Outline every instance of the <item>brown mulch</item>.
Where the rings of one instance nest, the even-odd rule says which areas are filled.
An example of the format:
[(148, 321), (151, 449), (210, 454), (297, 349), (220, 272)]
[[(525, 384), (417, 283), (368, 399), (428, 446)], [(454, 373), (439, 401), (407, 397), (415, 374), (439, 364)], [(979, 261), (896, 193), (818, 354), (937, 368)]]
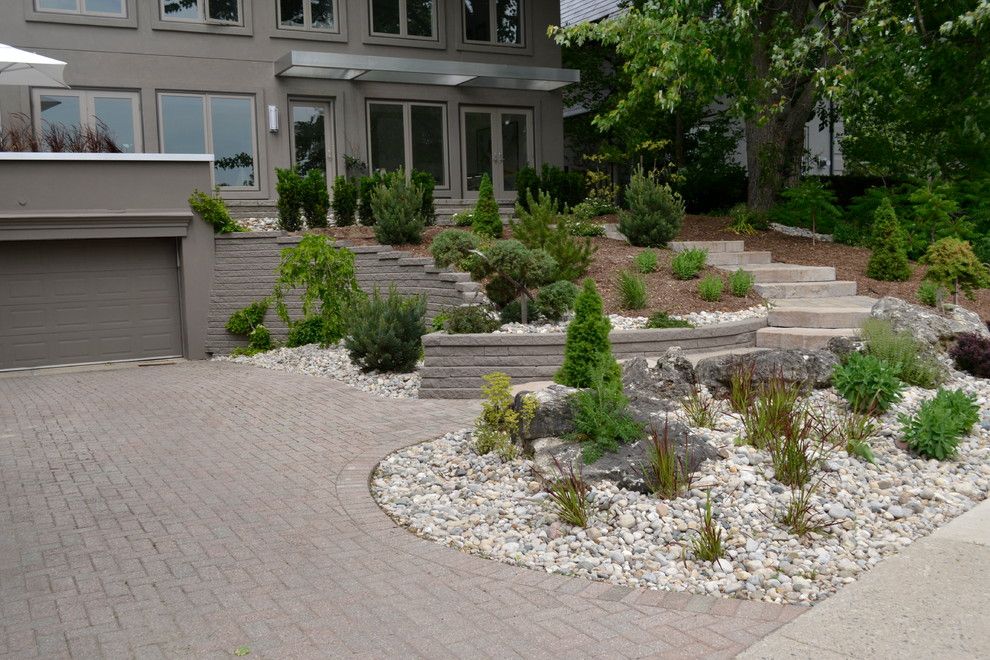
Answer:
[[(814, 242), (810, 239), (789, 236), (772, 231), (760, 232), (753, 236), (739, 236), (724, 229), (730, 220), (725, 217), (687, 216), (679, 236), (679, 240), (745, 240), (746, 249), (754, 251), (771, 251), (773, 261), (805, 265), (835, 266), (837, 279), (857, 281), (859, 294), (877, 297), (894, 296), (915, 303), (920, 303), (916, 295), (917, 289), (927, 269), (923, 264), (912, 264), (913, 274), (907, 282), (885, 282), (868, 278), (865, 274), (870, 253), (868, 249), (830, 243)], [(990, 319), (990, 289), (976, 292), (976, 301), (960, 298), (960, 305), (977, 312), (984, 320)]]

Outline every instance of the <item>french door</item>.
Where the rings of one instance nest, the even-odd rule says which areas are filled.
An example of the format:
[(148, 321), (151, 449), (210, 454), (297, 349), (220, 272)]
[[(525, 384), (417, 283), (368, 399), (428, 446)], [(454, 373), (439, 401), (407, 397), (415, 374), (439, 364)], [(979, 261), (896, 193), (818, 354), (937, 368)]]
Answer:
[(335, 172), (335, 156), (333, 140), (333, 108), (331, 103), (302, 100), (290, 100), (289, 105), (292, 128), (291, 146), (293, 154), (293, 163), (301, 175), (305, 175), (309, 170), (318, 169), (325, 172), (330, 188)]
[(491, 177), (496, 198), (505, 200), (514, 199), (516, 195), (516, 176), (520, 170), (534, 163), (533, 120), (532, 110), (503, 108), (464, 108), (462, 112), (462, 154), (465, 197), (476, 197), (483, 175), (487, 174)]

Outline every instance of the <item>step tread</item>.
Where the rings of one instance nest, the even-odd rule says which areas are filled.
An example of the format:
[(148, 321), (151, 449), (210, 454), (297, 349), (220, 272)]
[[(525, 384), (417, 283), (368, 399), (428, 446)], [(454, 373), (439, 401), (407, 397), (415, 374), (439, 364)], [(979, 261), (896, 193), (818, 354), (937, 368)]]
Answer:
[(859, 328), (819, 328), (797, 327), (792, 328), (768, 326), (757, 330), (755, 334), (774, 335), (815, 336), (827, 336), (831, 337), (840, 336), (857, 336), (861, 333)]

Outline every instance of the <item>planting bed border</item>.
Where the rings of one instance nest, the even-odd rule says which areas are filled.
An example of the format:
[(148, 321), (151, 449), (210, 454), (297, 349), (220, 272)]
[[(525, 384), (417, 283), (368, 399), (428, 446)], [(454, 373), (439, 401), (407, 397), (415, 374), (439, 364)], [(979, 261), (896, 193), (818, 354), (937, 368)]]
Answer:
[[(426, 365), (421, 369), (422, 381), (419, 397), (456, 399), (479, 398), (483, 375), (495, 371), (506, 373), (517, 383), (550, 380), (562, 364), (566, 333), (551, 333), (459, 334), (432, 333), (423, 338)], [(655, 357), (672, 347), (680, 347), (686, 354), (756, 346), (756, 330), (767, 326), (766, 316), (748, 319), (693, 328), (647, 329), (613, 331), (610, 335), (613, 353), (619, 360), (637, 357)]]

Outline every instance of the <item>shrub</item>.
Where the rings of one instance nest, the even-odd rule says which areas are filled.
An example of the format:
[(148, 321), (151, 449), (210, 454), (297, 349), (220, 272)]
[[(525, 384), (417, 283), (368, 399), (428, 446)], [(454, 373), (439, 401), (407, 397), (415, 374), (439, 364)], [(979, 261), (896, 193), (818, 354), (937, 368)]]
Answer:
[[(615, 214), (619, 211), (618, 207), (612, 199), (608, 197), (590, 196), (583, 201), (571, 208), (572, 213), (577, 217), (587, 220), (592, 220), (599, 217)], [(601, 227), (597, 222), (595, 226)]]
[(413, 170), (411, 176), (411, 182), (415, 186), (422, 192), (422, 200), (420, 210), (420, 214), (426, 226), (431, 226), (435, 223), (436, 213), (434, 199), (434, 193), (436, 185), (436, 181), (432, 174), (428, 172), (417, 170)]
[(746, 297), (752, 289), (755, 282), (755, 278), (753, 274), (747, 272), (740, 268), (738, 269), (729, 276), (729, 289), (733, 296), (740, 297)]
[(573, 387), (590, 387), (593, 383), (593, 376), (597, 368), (602, 369), (602, 376), (607, 383), (617, 384), (620, 380), (620, 371), (619, 366), (612, 354), (609, 339), (611, 324), (608, 318), (604, 315), (602, 300), (597, 291), (593, 280), (589, 278), (584, 283), (575, 303), (575, 317), (568, 326), (565, 343), (564, 362), (555, 377), (556, 382)]
[(539, 173), (532, 167), (527, 166), (518, 171), (515, 178), (517, 193), (517, 204), (527, 207), (530, 198), (536, 198), (541, 190)]
[(571, 401), (574, 418), (574, 431), (567, 436), (569, 440), (581, 443), (583, 461), (589, 464), (596, 461), (608, 452), (615, 452), (621, 445), (643, 438), (643, 426), (632, 417), (628, 409), (628, 401), (606, 365), (600, 363), (592, 368), (589, 387), (573, 394)]
[(592, 510), (590, 495), (592, 487), (582, 478), (580, 471), (576, 472), (573, 465), (569, 465), (566, 472), (555, 457), (554, 461), (557, 477), (549, 480), (544, 477), (544, 481), (549, 500), (554, 511), (563, 522), (582, 528), (587, 527)]
[(475, 424), (474, 435), (475, 449), (481, 455), (496, 451), (503, 460), (510, 460), (515, 457), (516, 451), (513, 442), (532, 420), (536, 411), (536, 400), (532, 397), (524, 397), (522, 408), (518, 410), (513, 406), (514, 398), (511, 392), (511, 377), (498, 371), (483, 376), (484, 384), (482, 388), (482, 411)]
[(540, 288), (536, 296), (534, 303), (540, 315), (550, 322), (559, 322), (568, 312), (573, 309), (579, 289), (576, 285), (568, 281), (558, 281)]
[(621, 271), (619, 278), (619, 284), (620, 304), (623, 309), (632, 310), (637, 310), (646, 307), (647, 301), (647, 293), (645, 283), (642, 276), (631, 273), (627, 271)]
[(924, 304), (930, 307), (941, 307), (947, 292), (943, 287), (930, 280), (923, 280), (918, 287), (917, 294), (919, 300)]
[(926, 388), (933, 388), (944, 379), (943, 369), (934, 357), (924, 351), (922, 346), (909, 331), (895, 332), (888, 321), (870, 318), (862, 326), (862, 337), (868, 353), (891, 366), (898, 378), (908, 384)]
[(424, 222), (421, 212), (423, 193), (419, 187), (407, 181), (403, 172), (399, 170), (385, 175), (384, 180), (371, 193), (373, 214), (376, 219), (374, 230), (376, 240), (383, 245), (406, 244), (418, 244), (421, 240)]
[(494, 276), (485, 285), (485, 292), (490, 301), (498, 307), (503, 308), (516, 300), (518, 288), (506, 278), (501, 276)]
[(658, 174), (654, 172), (646, 174), (640, 166), (634, 173), (627, 189), (625, 197), (629, 210), (620, 213), (619, 229), (632, 245), (643, 247), (663, 247), (679, 232), (684, 216), (684, 203), (680, 196), (671, 190), (670, 186), (660, 183)]
[(451, 218), (455, 227), (473, 227), (474, 211), (466, 210), (454, 214)]
[(567, 225), (556, 211), (556, 202), (548, 195), (541, 192), (537, 199), (529, 198), (528, 209), (517, 203), (516, 210), (517, 219), (510, 222), (513, 237), (531, 249), (543, 249), (552, 256), (557, 264), (557, 270), (553, 277), (554, 280), (572, 280), (584, 274), (590, 265), (595, 250), (589, 239), (578, 240), (569, 233)]
[(894, 403), (900, 399), (903, 386), (897, 376), (894, 368), (874, 356), (857, 353), (851, 353), (844, 364), (837, 365), (835, 369), (833, 383), (836, 390), (847, 400), (854, 411), (860, 413), (885, 412)]
[(445, 308), (442, 312), (442, 329), (451, 334), (461, 334), (490, 333), (499, 328), (501, 324), (499, 320), (488, 307), (479, 305), (461, 305), (463, 306)]
[(326, 331), (323, 319), (319, 316), (311, 316), (293, 322), (289, 327), (287, 337), (286, 344), (289, 348), (313, 344), (318, 344), (325, 345)]
[(302, 229), (301, 211), (303, 200), (303, 178), (293, 169), (286, 169), (276, 168), (277, 184), (276, 182), (278, 224), (279, 228), (285, 231), (297, 231)]
[(567, 234), (574, 237), (582, 237), (586, 238), (601, 237), (606, 235), (605, 227), (602, 225), (575, 214), (568, 216), (560, 216), (559, 220), (563, 225)]
[(504, 305), (517, 298), (521, 300), (525, 296), (528, 303), (531, 289), (551, 281), (556, 269), (556, 263), (548, 253), (540, 249), (528, 249), (516, 239), (496, 241), (486, 252), (489, 269), (496, 274), (486, 286), (486, 292), (494, 303)]
[(366, 226), (371, 226), (375, 224), (375, 218), (372, 207), (372, 193), (381, 182), (382, 177), (378, 171), (369, 176), (362, 177), (358, 183), (359, 198), (358, 205), (358, 218), (361, 225)]
[(203, 220), (212, 226), (215, 233), (228, 233), (245, 231), (243, 227), (232, 219), (224, 201), (219, 195), (219, 188), (215, 188), (214, 195), (208, 195), (198, 190), (194, 190), (188, 201), (192, 210), (201, 216)]
[(837, 207), (835, 194), (819, 180), (807, 179), (781, 193), (783, 202), (771, 211), (771, 217), (781, 224), (807, 228), (816, 233), (831, 233), (835, 223), (841, 216), (841, 210)]
[(472, 272), (478, 270), (480, 257), (472, 251), (481, 249), (481, 240), (474, 234), (467, 231), (452, 229), (442, 231), (435, 236), (430, 248), (435, 265), (439, 268), (445, 268), (453, 266), (461, 270)]
[(325, 228), (328, 223), (328, 211), (331, 204), (327, 190), (325, 173), (317, 168), (308, 171), (302, 183), (302, 194), (301, 207), (307, 226), (311, 228)]
[(954, 345), (950, 349), (949, 354), (959, 369), (979, 378), (990, 378), (990, 338), (973, 333), (965, 333), (958, 336)]
[(472, 228), (477, 234), (494, 238), (500, 238), (504, 232), (498, 204), (494, 196), (494, 192), (491, 180), (487, 172), (482, 179), (479, 190), (479, 197), (472, 215)]
[(652, 250), (645, 250), (636, 255), (634, 261), (636, 268), (640, 273), (647, 274), (656, 272), (659, 266), (659, 260), (657, 254)]
[(922, 404), (914, 416), (901, 415), (900, 420), (903, 425), (904, 440), (910, 449), (924, 458), (944, 460), (955, 455), (960, 440), (969, 433), (973, 425), (979, 421), (979, 407), (974, 396), (961, 391), (940, 389), (934, 398)]
[(911, 274), (911, 269), (908, 262), (907, 252), (904, 234), (898, 223), (896, 214), (888, 198), (884, 198), (876, 212), (874, 222), (872, 251), (868, 264), (866, 273), (869, 278), (885, 281), (903, 281), (909, 279)]
[(229, 318), (224, 328), (232, 334), (242, 336), (248, 336), (255, 327), (262, 325), (271, 301), (267, 297), (250, 304), (244, 308), (233, 313)]
[(707, 260), (707, 251), (700, 249), (689, 249), (678, 253), (673, 257), (671, 265), (674, 277), (681, 280), (687, 280), (695, 278), (701, 270), (705, 267)]
[(723, 292), (724, 286), (722, 279), (715, 275), (709, 275), (698, 282), (698, 288), (699, 296), (704, 300), (710, 302), (716, 302), (720, 300)]
[(968, 242), (955, 238), (943, 238), (930, 246), (922, 261), (929, 266), (925, 278), (945, 287), (954, 295), (954, 302), (958, 302), (958, 294), (961, 289), (969, 299), (974, 300), (974, 289), (990, 287), (990, 277), (985, 266), (977, 259)]
[(541, 190), (560, 204), (556, 211), (564, 207), (576, 207), (585, 197), (585, 183), (584, 176), (577, 172), (565, 172), (561, 168), (545, 163), (540, 172), (530, 167), (522, 168), (516, 175), (515, 183), (518, 194), (518, 203), (525, 209), (529, 210), (529, 198), (538, 199)]
[(710, 491), (706, 498), (706, 502), (702, 517), (702, 522), (697, 536), (692, 541), (692, 550), (695, 558), (702, 561), (715, 562), (725, 556), (726, 550), (724, 546), (723, 531), (714, 521), (711, 504)]
[(648, 319), (646, 326), (648, 328), (654, 329), (677, 328), (689, 328), (694, 326), (690, 322), (680, 319), (673, 318), (665, 311), (658, 311), (651, 315)]
[(691, 489), (692, 477), (690, 466), (690, 458), (688, 438), (684, 438), (684, 457), (679, 456), (669, 434), (669, 426), (665, 420), (663, 434), (659, 433), (655, 427), (651, 428), (647, 450), (647, 462), (644, 468), (644, 481), (646, 485), (655, 496), (665, 499), (674, 499)]
[(343, 176), (337, 176), (334, 181), (333, 190), (332, 207), (334, 220), (334, 224), (339, 227), (350, 226), (354, 224), (358, 201), (358, 188), (356, 184)]
[(344, 342), (352, 361), (364, 371), (398, 372), (402, 373), (412, 371), (421, 354), (421, 340), (426, 331), (425, 321), (426, 307), (426, 296), (400, 296), (393, 287), (384, 298), (376, 287), (372, 296), (358, 301), (351, 316), (347, 335)]
[(263, 325), (256, 325), (248, 335), (248, 343), (247, 347), (240, 347), (236, 348), (232, 351), (232, 355), (240, 355), (251, 356), (271, 350), (275, 347), (270, 331)]
[(356, 300), (363, 296), (356, 280), (354, 266), (354, 255), (351, 251), (334, 247), (331, 240), (321, 235), (308, 235), (303, 237), (297, 246), (283, 249), (273, 296), (279, 318), (288, 326), (292, 325), (285, 299), (287, 291), (302, 287), (301, 301), (303, 317), (319, 316), (323, 321), (324, 336), (322, 344), (336, 343), (344, 334), (346, 313)]
[(756, 233), (752, 218), (755, 214), (744, 204), (737, 204), (729, 210), (730, 221), (726, 228), (729, 231), (737, 235), (750, 236)]

